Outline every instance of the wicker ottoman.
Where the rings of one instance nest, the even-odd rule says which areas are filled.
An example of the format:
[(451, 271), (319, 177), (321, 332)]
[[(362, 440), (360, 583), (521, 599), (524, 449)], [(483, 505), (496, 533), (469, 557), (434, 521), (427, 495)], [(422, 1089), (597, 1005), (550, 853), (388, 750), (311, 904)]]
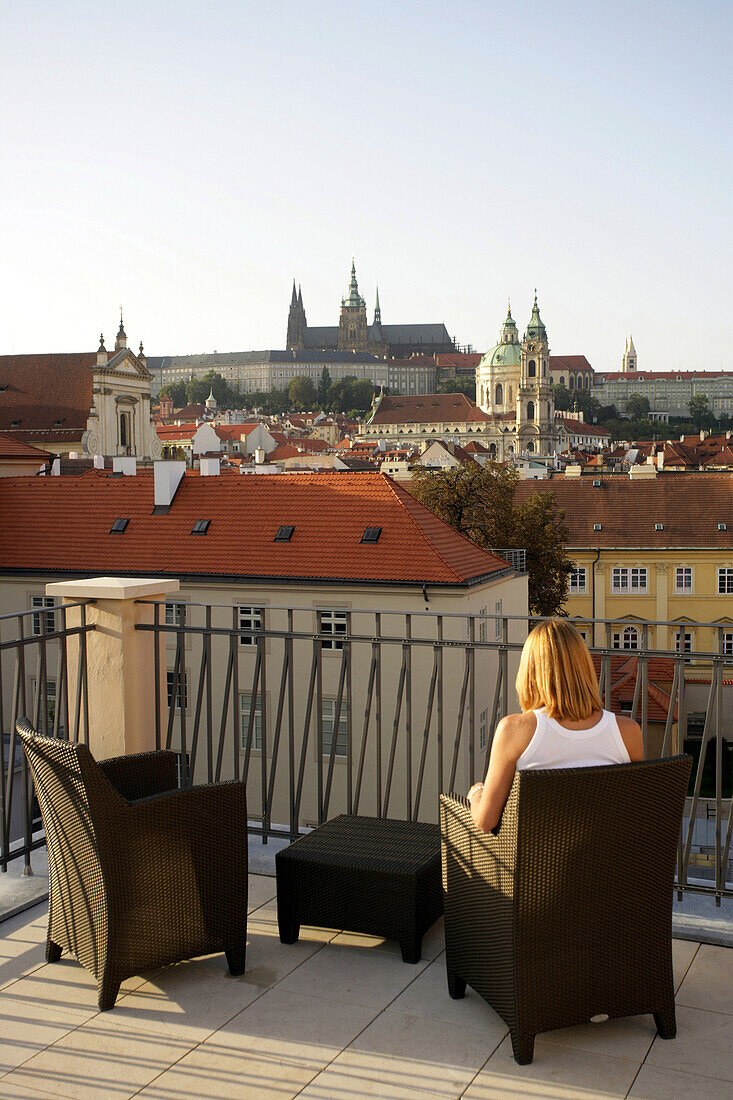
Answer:
[(440, 831), (437, 825), (388, 819), (341, 815), (325, 823), (276, 854), (278, 921), (281, 942), (297, 942), (301, 923), (372, 934), (400, 941), (403, 961), (416, 964), (420, 959), (423, 935), (442, 913)]

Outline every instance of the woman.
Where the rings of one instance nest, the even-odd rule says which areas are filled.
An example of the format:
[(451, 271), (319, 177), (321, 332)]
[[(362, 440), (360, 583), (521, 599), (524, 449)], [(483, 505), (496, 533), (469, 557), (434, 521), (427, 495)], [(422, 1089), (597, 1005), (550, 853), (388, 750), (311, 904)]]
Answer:
[(515, 688), (523, 713), (507, 715), (497, 724), (485, 782), (473, 785), (468, 794), (472, 816), (478, 828), (487, 832), (498, 825), (516, 770), (579, 767), (643, 760), (643, 733), (635, 721), (603, 710), (591, 655), (578, 631), (569, 622), (555, 619), (541, 623), (529, 635), (523, 647)]

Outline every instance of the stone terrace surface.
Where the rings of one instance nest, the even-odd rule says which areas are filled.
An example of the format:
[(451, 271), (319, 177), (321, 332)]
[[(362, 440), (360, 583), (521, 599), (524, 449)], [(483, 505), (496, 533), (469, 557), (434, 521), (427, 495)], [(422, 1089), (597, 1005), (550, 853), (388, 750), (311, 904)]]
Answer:
[(45, 1097), (109, 1100), (140, 1096), (154, 1100), (284, 1100), (297, 1096), (314, 1100), (454, 1098), (501, 1100), (510, 1097), (574, 1100), (612, 1097), (726, 1100), (733, 1094), (733, 949), (674, 940), (678, 1038), (668, 1043), (656, 1038), (651, 1016), (560, 1030), (537, 1038), (533, 1065), (521, 1067), (514, 1064), (505, 1024), (470, 988), (464, 1001), (450, 1001), (446, 989), (441, 921), (425, 937), (422, 962), (416, 966), (402, 964), (397, 945), (365, 936), (304, 927), (297, 945), (281, 946), (277, 932), (274, 877), (251, 875), (247, 973), (238, 979), (229, 977), (223, 956), (210, 956), (125, 981), (115, 1009), (102, 1015), (96, 1009), (96, 981), (70, 957), (48, 966), (44, 961), (46, 908), (40, 905), (0, 924), (0, 1096), (5, 1100), (41, 1100)]

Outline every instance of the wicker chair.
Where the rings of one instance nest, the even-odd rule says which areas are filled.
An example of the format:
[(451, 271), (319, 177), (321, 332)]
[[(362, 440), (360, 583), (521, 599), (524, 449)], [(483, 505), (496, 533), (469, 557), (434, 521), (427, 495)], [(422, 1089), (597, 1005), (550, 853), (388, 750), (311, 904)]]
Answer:
[(474, 825), (466, 799), (443, 795), (440, 800), (447, 978), (451, 997), (463, 998), (467, 983), (494, 1008), (509, 1026), (515, 1060), (522, 1065), (532, 1061), (535, 1035), (544, 1031), (583, 1023), (600, 1014), (612, 1017), (652, 1013), (661, 1038), (672, 1039), (676, 1033), (671, 943), (671, 924), (675, 859), (691, 759), (681, 755), (664, 760), (612, 766), (517, 773), (499, 827), (485, 834)]
[(55, 962), (66, 948), (97, 977), (99, 1009), (112, 1009), (122, 981), (129, 976), (195, 956), (224, 950), (231, 974), (245, 972), (247, 905), (247, 817), (244, 785), (237, 782), (177, 790), (175, 755), (171, 752), (152, 752), (95, 762), (87, 746), (37, 736), (25, 718), (16, 725), (32, 772), (46, 833), (49, 858), (49, 914), (46, 959)]

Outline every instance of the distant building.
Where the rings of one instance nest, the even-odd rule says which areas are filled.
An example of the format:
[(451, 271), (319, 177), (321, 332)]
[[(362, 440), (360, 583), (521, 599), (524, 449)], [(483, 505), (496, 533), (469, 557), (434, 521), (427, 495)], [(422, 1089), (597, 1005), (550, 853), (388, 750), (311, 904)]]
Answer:
[(707, 396), (710, 410), (717, 417), (733, 414), (733, 371), (640, 371), (632, 337), (626, 343), (620, 371), (595, 373), (591, 393), (603, 405), (615, 405), (620, 414), (626, 413), (630, 398), (634, 396), (644, 397), (649, 401), (651, 418), (666, 420), (670, 417), (689, 417), (689, 402), (695, 396)]
[(524, 453), (551, 454), (557, 449), (558, 439), (554, 419), (554, 404), (549, 367), (549, 348), (546, 328), (541, 318), (536, 295), (524, 338), (520, 341), (516, 325), (509, 308), (497, 345), (487, 351), (476, 369), (476, 398), (478, 404), (491, 420), (493, 432), (497, 437), (497, 456), (503, 459), (509, 454)]
[(121, 318), (113, 352), (106, 351), (103, 336), (96, 352), (0, 356), (0, 428), (18, 440), (57, 454), (76, 452), (88, 455), (131, 456), (141, 459), (159, 459), (161, 450), (151, 417), (151, 378), (142, 344), (137, 355), (127, 347), (127, 338)]
[(348, 294), (342, 299), (338, 326), (308, 326), (301, 290), (293, 284), (288, 320), (286, 341), (288, 349), (299, 351), (310, 350), (327, 350), (367, 352), (380, 357), (405, 358), (415, 354), (449, 353), (457, 350), (443, 323), (400, 325), (382, 323), (378, 289), (377, 288), (372, 325), (368, 323), (366, 302), (359, 292), (353, 261)]
[(258, 351), (148, 357), (149, 368), (154, 374), (156, 392), (168, 384), (199, 378), (211, 370), (220, 373), (229, 386), (244, 395), (286, 388), (295, 377), (307, 377), (317, 386), (325, 367), (332, 383), (348, 377), (368, 380), (374, 385), (398, 393), (428, 393), (435, 389), (436, 365), (432, 359), (396, 361), (384, 359), (365, 351), (311, 350)]

